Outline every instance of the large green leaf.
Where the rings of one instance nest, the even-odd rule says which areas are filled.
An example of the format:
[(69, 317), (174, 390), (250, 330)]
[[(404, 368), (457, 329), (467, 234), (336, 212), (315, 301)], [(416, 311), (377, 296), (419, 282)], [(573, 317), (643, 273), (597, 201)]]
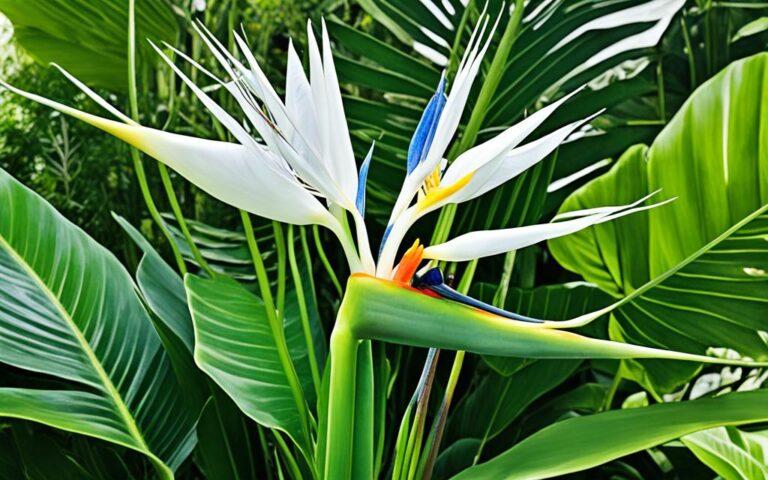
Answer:
[[(255, 478), (253, 438), (256, 427), (218, 387), (205, 379), (203, 372), (198, 369), (194, 361), (194, 329), (183, 280), (176, 273), (160, 256), (138, 230), (121, 217), (113, 214), (116, 220), (144, 252), (136, 274), (138, 286), (143, 297), (158, 320), (156, 324), (178, 376), (184, 387), (188, 400), (200, 414), (197, 430), (198, 442), (195, 453), (207, 478)], [(209, 233), (225, 237), (234, 236), (233, 232), (211, 230)], [(195, 223), (195, 228), (203, 228), (200, 224)]]
[(186, 405), (166, 354), (128, 274), (114, 256), (65, 219), (41, 198), (17, 182), (4, 171), (0, 171), (0, 203), (3, 207), (0, 226), (0, 362), (71, 381), (71, 390), (50, 390), (0, 388), (0, 415), (29, 419), (63, 429), (96, 437), (140, 451), (149, 457), (165, 478), (184, 460), (195, 444), (194, 418)]
[[(765, 140), (768, 130), (768, 55), (763, 54), (736, 62), (698, 89), (649, 148), (640, 146), (629, 149), (610, 172), (575, 192), (563, 205), (562, 211), (616, 204), (628, 199), (636, 199), (661, 188), (663, 197), (679, 197), (672, 204), (601, 225), (548, 243), (560, 264), (579, 274), (623, 301), (614, 313), (611, 328), (614, 339), (683, 351), (703, 353), (710, 347), (727, 347), (756, 359), (768, 359), (768, 349), (763, 332), (768, 331), (768, 258), (765, 240), (768, 230), (768, 144)], [(643, 362), (646, 374), (635, 375), (650, 382), (650, 386), (666, 392), (691, 378), (696, 369), (691, 366)]]
[(768, 421), (768, 409), (764, 408), (768, 400), (768, 389), (753, 392), (733, 393), (714, 399), (701, 400), (655, 405), (647, 407), (612, 411), (604, 413), (570, 419), (551, 425), (532, 435), (501, 455), (487, 462), (465, 470), (454, 479), (524, 479), (529, 480), (552, 477), (582, 470), (670, 441), (693, 432), (718, 426), (743, 424)]
[(195, 329), (195, 359), (199, 367), (204, 371), (230, 396), (243, 412), (261, 425), (282, 430), (289, 434), (306, 452), (310, 451), (308, 443), (309, 434), (300, 420), (306, 412), (300, 412), (289, 379), (290, 374), (296, 376), (295, 371), (287, 371), (278, 349), (286, 347), (276, 344), (262, 300), (230, 278), (205, 279), (190, 275), (184, 280)]
[(768, 480), (768, 431), (750, 433), (741, 431), (733, 427), (720, 427), (695, 433), (686, 436), (682, 439), (686, 446), (704, 463), (726, 480)]
[[(0, 11), (13, 22), (15, 39), (37, 61), (44, 64), (54, 62), (61, 65), (85, 82), (119, 91), (127, 91), (128, 2), (108, 0), (32, 0), (20, 2), (15, 0), (0, 0)], [(178, 25), (169, 4), (160, 0), (136, 1), (137, 38), (174, 42), (178, 33)], [(140, 52), (151, 53), (146, 42), (140, 42)]]

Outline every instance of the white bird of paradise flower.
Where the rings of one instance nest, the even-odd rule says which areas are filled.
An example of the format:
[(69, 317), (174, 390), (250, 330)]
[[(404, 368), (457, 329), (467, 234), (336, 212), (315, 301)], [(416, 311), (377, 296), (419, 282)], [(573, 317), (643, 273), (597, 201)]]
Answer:
[[(228, 204), (263, 217), (297, 225), (317, 224), (329, 228), (341, 242), (351, 270), (391, 280), (396, 272), (395, 257), (410, 227), (426, 214), (448, 204), (469, 201), (509, 181), (553, 152), (568, 136), (592, 117), (572, 122), (532, 142), (522, 144), (526, 138), (576, 92), (570, 94), (536, 112), (487, 141), (462, 153), (446, 168), (445, 153), (454, 136), (473, 83), (499, 20), (489, 28), (490, 17), (484, 11), (474, 30), (447, 95), (445, 74), (441, 77), (437, 90), (425, 109), (408, 150), (407, 173), (393, 209), (381, 246), (378, 261), (374, 261), (365, 221), (365, 186), (374, 146), (357, 170), (326, 26), (323, 21), (321, 46), (317, 44), (312, 27), (308, 22), (309, 78), (305, 72), (293, 45), (289, 43), (284, 101), (280, 98), (240, 35), (233, 34), (246, 62), (238, 60), (202, 25), (194, 27), (226, 72), (230, 80), (221, 80), (179, 51), (167, 46), (221, 85), (236, 99), (247, 121), (242, 123), (224, 110), (174, 64), (156, 45), (151, 45), (214, 116), (238, 143), (224, 142), (176, 134), (145, 127), (132, 120), (63, 69), (57, 67), (86, 94), (121, 121), (108, 120), (2, 83), (6, 88), (90, 124), (121, 139), (168, 166), (211, 195)], [(570, 212), (555, 219), (552, 223), (497, 230), (470, 232), (443, 243), (423, 248), (418, 259), (465, 261), (518, 249), (661, 204), (639, 206), (647, 197), (631, 204)], [(353, 218), (356, 234), (352, 234), (347, 226), (348, 214)], [(572, 326), (570, 322), (558, 322), (561, 327)]]

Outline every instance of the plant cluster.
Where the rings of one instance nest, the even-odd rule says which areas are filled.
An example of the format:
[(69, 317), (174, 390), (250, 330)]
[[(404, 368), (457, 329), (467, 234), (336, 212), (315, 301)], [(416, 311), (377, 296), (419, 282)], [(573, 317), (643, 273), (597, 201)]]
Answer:
[(9, 478), (395, 478), (768, 478), (768, 307), (768, 216), (768, 119), (768, 5), (758, 1), (594, 0), (285, 2), (224, 0), (170, 2), (29, 0), (23, 3), (0, 0), (0, 10), (13, 22), (13, 44), (4, 45), (0, 118), (0, 471)]

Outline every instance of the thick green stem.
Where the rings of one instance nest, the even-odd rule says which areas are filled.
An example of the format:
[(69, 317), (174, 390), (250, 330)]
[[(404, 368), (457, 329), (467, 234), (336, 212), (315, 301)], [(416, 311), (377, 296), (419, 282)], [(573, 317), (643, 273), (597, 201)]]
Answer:
[(354, 431), (355, 405), (355, 392), (357, 369), (357, 356), (359, 341), (353, 334), (350, 323), (344, 303), (342, 302), (331, 337), (330, 346), (330, 383), (328, 405), (328, 423), (324, 479), (329, 480), (345, 480), (351, 478)]

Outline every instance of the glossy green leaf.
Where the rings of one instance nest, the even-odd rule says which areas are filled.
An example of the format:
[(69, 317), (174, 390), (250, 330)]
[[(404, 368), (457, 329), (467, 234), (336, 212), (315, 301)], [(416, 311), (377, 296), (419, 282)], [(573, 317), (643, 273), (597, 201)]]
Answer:
[(257, 464), (258, 448), (256, 444), (256, 425), (241, 413), (237, 406), (225, 393), (217, 389), (203, 410), (197, 428), (199, 440), (195, 454), (199, 460), (201, 468), (207, 479), (238, 479), (243, 480), (257, 478)]
[[(64, 0), (32, 0), (28, 1), (0, 0), (0, 11), (12, 21), (14, 28), (14, 37), (29, 54), (42, 64), (57, 63), (85, 82), (118, 91), (127, 91), (128, 3), (106, 0), (78, 1)], [(136, 3), (137, 38), (173, 42), (178, 34), (178, 26), (170, 5), (160, 1), (148, 1)], [(146, 43), (142, 42), (139, 50), (149, 55), (151, 51)]]
[(763, 16), (750, 22), (743, 26), (737, 31), (732, 40), (734, 42), (746, 37), (764, 32), (764, 31), (768, 30), (768, 17)]
[(726, 480), (764, 480), (768, 478), (768, 432), (760, 431), (752, 433), (740, 431), (734, 427), (720, 427), (713, 429), (705, 430), (683, 437), (683, 443), (705, 464)]
[(529, 480), (553, 477), (583, 470), (678, 438), (697, 431), (718, 426), (754, 423), (768, 420), (768, 410), (764, 407), (768, 399), (768, 389), (750, 392), (738, 392), (711, 399), (653, 405), (648, 407), (613, 411), (565, 420), (549, 426), (527, 438), (494, 459), (466, 470), (453, 478), (460, 479), (524, 479)]
[(448, 426), (448, 438), (456, 439), (465, 438), (491, 439), (497, 435), (522, 413), (525, 409), (541, 396), (559, 385), (574, 373), (581, 362), (573, 360), (540, 360), (525, 366), (512, 375), (504, 376), (492, 372), (482, 378), (456, 409)]
[(309, 447), (306, 443), (309, 434), (303, 427), (297, 405), (287, 376), (295, 373), (286, 373), (280, 358), (279, 346), (275, 343), (262, 300), (230, 278), (205, 279), (190, 275), (184, 280), (195, 329), (195, 359), (199, 367), (209, 375), (234, 401), (244, 413), (262, 425), (284, 431), (309, 452)]
[(195, 445), (194, 416), (186, 407), (181, 390), (160, 341), (127, 273), (115, 258), (78, 228), (67, 221), (40, 197), (18, 183), (4, 171), (0, 171), (0, 202), (4, 207), (0, 225), (0, 361), (13, 366), (72, 381), (81, 388), (68, 390), (42, 390), (18, 388), (0, 388), (0, 415), (28, 419), (124, 445), (147, 455), (157, 467), (161, 476), (169, 478)]
[[(768, 144), (763, 140), (768, 132), (768, 86), (768, 55), (762, 54), (735, 63), (699, 88), (662, 132), (650, 148), (639, 146), (629, 149), (610, 172), (575, 192), (564, 204), (561, 211), (609, 205), (662, 189), (661, 198), (678, 197), (672, 204), (628, 217), (548, 242), (553, 255), (563, 266), (584, 276), (589, 281), (622, 300), (622, 305), (614, 312), (611, 331), (613, 339), (702, 354), (710, 347), (728, 347), (755, 359), (768, 359), (768, 348), (761, 333), (767, 330), (768, 266), (765, 243), (768, 232)], [(653, 388), (668, 392), (689, 379), (697, 370), (689, 365), (672, 365), (642, 362)]]

